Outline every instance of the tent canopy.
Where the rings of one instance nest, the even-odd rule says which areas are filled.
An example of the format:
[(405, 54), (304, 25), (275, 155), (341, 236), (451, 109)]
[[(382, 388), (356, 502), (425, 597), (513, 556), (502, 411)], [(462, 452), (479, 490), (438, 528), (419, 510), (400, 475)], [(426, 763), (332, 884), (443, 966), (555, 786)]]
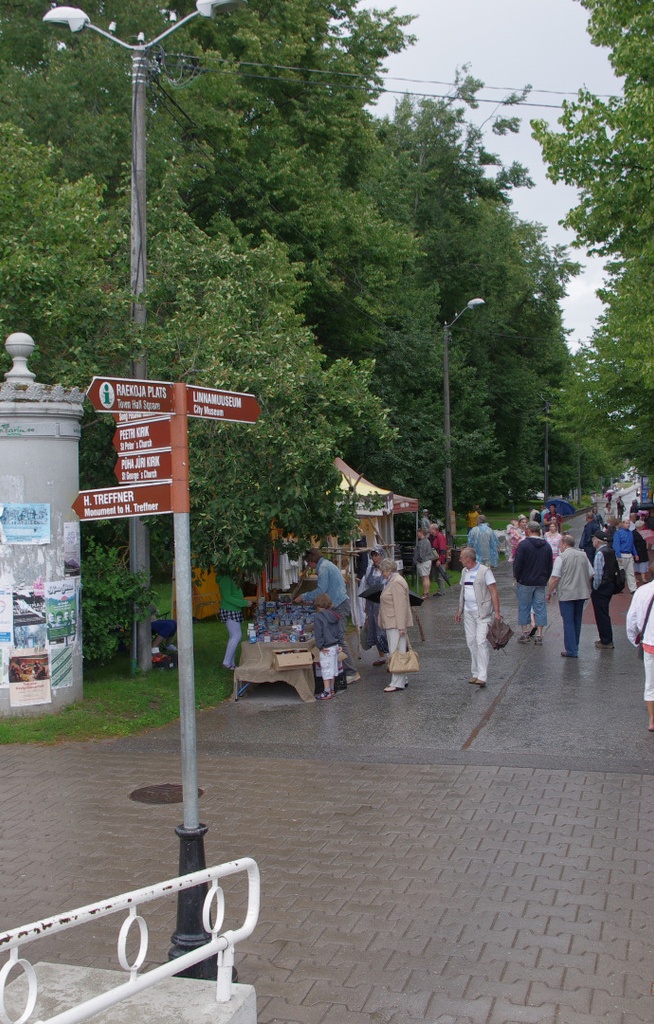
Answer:
[(378, 486), (372, 483), (345, 463), (341, 458), (336, 458), (333, 462), (341, 474), (341, 489), (346, 490), (352, 490), (357, 496), (368, 499), (379, 496), (379, 506), (368, 501), (364, 505), (373, 507), (366, 507), (362, 504), (358, 514), (368, 516), (395, 514), (406, 512), (417, 512), (419, 507), (418, 499), (394, 494), (389, 490)]

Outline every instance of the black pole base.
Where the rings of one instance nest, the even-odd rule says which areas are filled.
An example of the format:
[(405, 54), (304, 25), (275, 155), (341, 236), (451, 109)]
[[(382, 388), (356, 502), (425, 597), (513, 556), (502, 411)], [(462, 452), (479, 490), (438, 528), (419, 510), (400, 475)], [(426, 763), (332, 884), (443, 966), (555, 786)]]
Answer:
[[(204, 945), (210, 940), (211, 936), (204, 928), (202, 922), (202, 913), (204, 901), (209, 886), (205, 883), (190, 889), (180, 891), (178, 895), (176, 928), (171, 938), (173, 944), (168, 953), (168, 959), (173, 960)], [(184, 875), (205, 869), (206, 865), (204, 846), (204, 837), (209, 829), (206, 825), (201, 824), (196, 828), (185, 828), (182, 824), (174, 830), (180, 839), (179, 874)], [(181, 972), (175, 976), (203, 980), (215, 980), (217, 976), (217, 956), (215, 955)]]

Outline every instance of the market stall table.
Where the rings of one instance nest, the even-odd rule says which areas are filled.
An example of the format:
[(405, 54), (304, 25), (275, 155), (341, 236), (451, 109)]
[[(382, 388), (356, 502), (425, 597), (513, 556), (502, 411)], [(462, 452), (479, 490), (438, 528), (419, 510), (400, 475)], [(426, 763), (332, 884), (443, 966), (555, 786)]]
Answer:
[(312, 653), (316, 650), (316, 642), (312, 639), (306, 642), (272, 642), (242, 643), (240, 663), (234, 672), (234, 700), (236, 701), (248, 685), (257, 685), (265, 683), (284, 682), (293, 687), (303, 701), (313, 703), (315, 698), (315, 679), (312, 665), (278, 669), (274, 663), (274, 651), (308, 651)]

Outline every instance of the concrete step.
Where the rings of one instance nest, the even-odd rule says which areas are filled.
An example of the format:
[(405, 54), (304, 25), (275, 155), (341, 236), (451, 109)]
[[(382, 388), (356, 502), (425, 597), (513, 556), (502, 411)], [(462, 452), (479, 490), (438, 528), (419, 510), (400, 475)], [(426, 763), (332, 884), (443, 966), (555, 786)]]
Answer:
[[(137, 994), (90, 1018), (96, 1024), (256, 1024), (257, 1018), (255, 988), (250, 985), (237, 984), (232, 986), (232, 997), (228, 1003), (217, 1003), (215, 982), (173, 977)], [(47, 1022), (52, 1017), (126, 982), (129, 978), (126, 972), (74, 966), (65, 964), (40, 962), (34, 965), (38, 983), (38, 998), (31, 1020)], [(27, 983), (19, 968), (14, 968), (16, 976), (7, 986), (5, 994), (6, 1007), (13, 1020), (22, 1015), (26, 1001)]]

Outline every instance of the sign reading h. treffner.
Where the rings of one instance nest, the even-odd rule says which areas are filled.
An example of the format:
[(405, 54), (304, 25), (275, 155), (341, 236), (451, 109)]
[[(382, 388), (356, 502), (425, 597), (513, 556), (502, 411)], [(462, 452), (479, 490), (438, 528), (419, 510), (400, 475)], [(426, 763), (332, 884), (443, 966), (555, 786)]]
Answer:
[(173, 412), (173, 385), (169, 382), (100, 377), (94, 377), (86, 394), (96, 411), (109, 413), (124, 412), (132, 412), (150, 415)]
[(141, 483), (128, 488), (105, 488), (80, 492), (71, 506), (82, 521), (89, 521), (116, 518), (154, 515), (172, 512), (172, 498), (171, 485), (168, 481), (158, 483)]

